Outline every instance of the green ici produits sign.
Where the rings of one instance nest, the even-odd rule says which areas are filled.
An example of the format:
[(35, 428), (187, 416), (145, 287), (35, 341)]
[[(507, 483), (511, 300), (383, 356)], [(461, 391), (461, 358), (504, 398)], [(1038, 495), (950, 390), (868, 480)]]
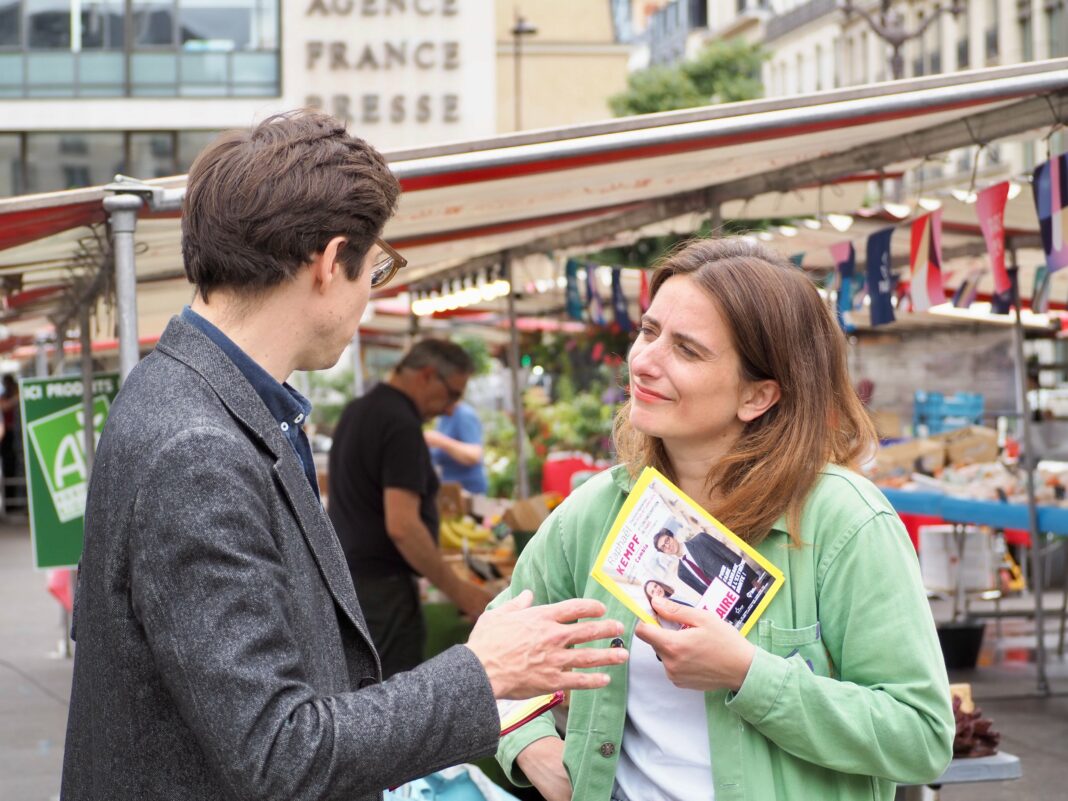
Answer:
[[(83, 542), (83, 522), (88, 486), (89, 472), (85, 449), (85, 417), (82, 381), (76, 377), (39, 379), (20, 379), (20, 392), (27, 485), (35, 565), (38, 569), (76, 565), (80, 559)], [(119, 388), (119, 374), (102, 374), (93, 379), (93, 411), (91, 424), (98, 442), (110, 406)]]

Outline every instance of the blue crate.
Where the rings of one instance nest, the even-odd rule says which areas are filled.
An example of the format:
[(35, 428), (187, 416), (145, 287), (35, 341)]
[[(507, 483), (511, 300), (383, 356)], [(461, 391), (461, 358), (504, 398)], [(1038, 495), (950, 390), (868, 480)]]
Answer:
[(915, 392), (913, 423), (914, 431), (918, 432), (921, 426), (926, 427), (927, 433), (934, 434), (983, 423), (984, 399), (983, 394), (959, 392), (949, 396), (934, 392), (921, 391)]

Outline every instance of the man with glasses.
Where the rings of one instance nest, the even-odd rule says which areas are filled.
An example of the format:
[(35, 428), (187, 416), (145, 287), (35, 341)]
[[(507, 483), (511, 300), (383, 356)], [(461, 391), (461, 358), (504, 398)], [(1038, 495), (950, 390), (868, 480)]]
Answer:
[(477, 619), (492, 597), (484, 588), (461, 578), (443, 559), (436, 544), (439, 522), (436, 500), (440, 484), (423, 431), (423, 423), (455, 409), (475, 368), (468, 354), (460, 346), (442, 339), (425, 339), (412, 346), (395, 367), (388, 380), (379, 384), (345, 408), (334, 434), (329, 463), (330, 516), (343, 548), (356, 590), (386, 677), (411, 669), (423, 661), (426, 632), (417, 583), (418, 575), (424, 576), (469, 616)]
[[(129, 374), (111, 410), (96, 454), (85, 514), (85, 537), (74, 612), (75, 657), (61, 792), (66, 801), (289, 799), (372, 801), (385, 789), (445, 766), (494, 752), (501, 728), (494, 698), (526, 698), (553, 689), (604, 687), (608, 675), (570, 669), (620, 664), (624, 649), (567, 647), (620, 634), (621, 624), (597, 619), (605, 608), (592, 600), (529, 609), (530, 595), (482, 616), (466, 643), (385, 682), (336, 534), (320, 502), (304, 425), (311, 407), (286, 381), (292, 372), (333, 366), (356, 330), (374, 283), (381, 287), (404, 262), (379, 237), (396, 204), (399, 187), (383, 157), (329, 116), (307, 113), (269, 119), (252, 130), (225, 132), (198, 157), (190, 172), (181, 222), (185, 272), (196, 288), (192, 303), (169, 323), (154, 351)], [(443, 408), (463, 389), (464, 376), (443, 366), (426, 376)]]

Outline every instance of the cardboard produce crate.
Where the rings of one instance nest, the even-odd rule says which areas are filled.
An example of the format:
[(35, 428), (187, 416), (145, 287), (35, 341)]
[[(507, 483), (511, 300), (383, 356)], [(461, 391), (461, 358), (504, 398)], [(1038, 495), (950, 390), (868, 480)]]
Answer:
[(997, 430), (980, 426), (969, 426), (929, 437), (943, 443), (946, 451), (947, 462), (959, 465), (992, 462), (997, 460), (999, 454)]

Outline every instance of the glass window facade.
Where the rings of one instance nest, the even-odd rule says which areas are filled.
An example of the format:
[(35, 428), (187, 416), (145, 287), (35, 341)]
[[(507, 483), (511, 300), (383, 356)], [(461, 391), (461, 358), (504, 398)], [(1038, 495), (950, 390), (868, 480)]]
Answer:
[(999, 10), (999, 0), (988, 0), (986, 7), (985, 43), (985, 52), (987, 59), (992, 59), (998, 56), (999, 52), (998, 32)]
[(219, 135), (217, 131), (182, 131), (177, 133), (177, 174), (187, 173), (198, 154)]
[(54, 132), (0, 133), (0, 197), (35, 192), (46, 192), (109, 183), (118, 172), (141, 179), (157, 178), (185, 173), (201, 150), (217, 136), (217, 131), (172, 131)]
[(17, 47), (21, 41), (21, 24), (20, 3), (15, 0), (0, 0), (0, 48)]
[(69, 49), (71, 44), (71, 16), (70, 3), (63, 0), (23, 0), (24, 14), (27, 32), (27, 43), (30, 49)]
[(20, 0), (0, 0), (0, 98), (126, 96), (151, 97), (201, 96), (276, 96), (280, 95), (279, 0)]
[(1064, 40), (1068, 32), (1066, 28), (1066, 17), (1064, 4), (1062, 0), (1046, 7), (1046, 14), (1048, 41), (1048, 53), (1050, 58), (1056, 58), (1068, 55), (1068, 43)]
[(30, 133), (26, 135), (25, 170), (27, 192), (40, 192), (106, 183), (112, 180), (115, 174), (123, 170), (123, 136), (122, 132), (66, 132), (61, 133)]
[(19, 194), (23, 191), (21, 141), (22, 137), (18, 134), (0, 134), (0, 196), (7, 196)]
[(174, 132), (136, 132), (129, 135), (129, 157), (125, 167), (125, 173), (141, 179), (159, 178), (178, 174), (176, 158), (176, 138)]

